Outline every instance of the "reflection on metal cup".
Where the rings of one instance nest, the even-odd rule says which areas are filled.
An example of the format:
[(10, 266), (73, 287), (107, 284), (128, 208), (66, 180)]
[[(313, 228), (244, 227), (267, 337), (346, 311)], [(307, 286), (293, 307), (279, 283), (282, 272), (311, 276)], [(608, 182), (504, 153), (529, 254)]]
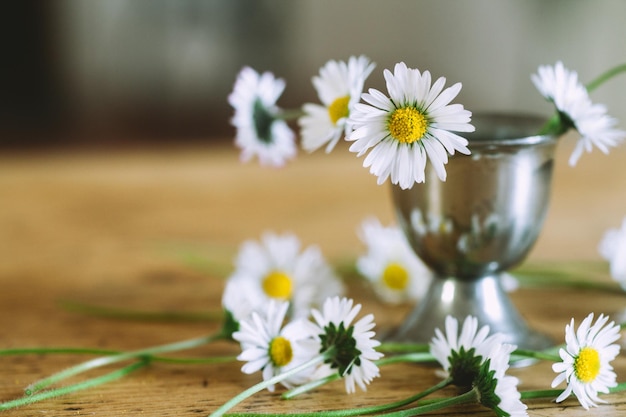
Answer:
[(398, 221), (415, 252), (433, 271), (435, 276), (427, 294), (405, 321), (389, 338), (396, 340), (426, 342), (432, 338), (435, 328), (443, 329), (446, 315), (451, 315), (460, 320), (471, 314), (477, 317), (480, 325), (489, 325), (492, 332), (505, 333), (508, 342), (530, 349), (540, 349), (552, 345), (547, 337), (530, 329), (509, 300), (502, 286), (502, 276), (506, 271), (524, 260), (540, 233), (549, 203), (556, 137), (536, 135), (543, 125), (543, 119), (527, 116), (491, 114), (473, 116), (476, 133), (466, 135), (472, 155), (456, 154), (450, 157), (447, 167), (447, 181), (440, 181), (433, 169), (427, 166), (426, 181), (406, 190), (393, 186), (392, 195)]

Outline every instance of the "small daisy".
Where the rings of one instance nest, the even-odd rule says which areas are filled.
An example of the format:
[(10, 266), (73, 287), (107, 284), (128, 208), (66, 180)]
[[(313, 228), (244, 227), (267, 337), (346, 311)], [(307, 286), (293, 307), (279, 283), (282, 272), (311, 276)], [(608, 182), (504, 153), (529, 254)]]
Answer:
[(372, 283), (373, 287), (382, 300), (391, 303), (398, 303), (406, 301), (419, 299), (424, 295), (431, 280), (431, 272), (419, 258), (414, 253), (401, 229), (395, 226), (384, 227), (376, 218), (363, 221), (359, 236), (367, 248), (367, 252), (357, 259), (356, 265), (359, 273)]
[(616, 375), (610, 363), (619, 354), (620, 346), (614, 343), (620, 338), (620, 327), (613, 322), (606, 325), (608, 317), (601, 314), (592, 326), (592, 321), (594, 316), (592, 312), (583, 321), (577, 331), (574, 328), (574, 319), (566, 327), (565, 332), (566, 348), (559, 351), (562, 362), (554, 363), (551, 369), (558, 374), (551, 384), (553, 388), (565, 381), (567, 385), (566, 389), (555, 401), (561, 402), (573, 393), (584, 408), (595, 407), (598, 402), (605, 402), (598, 397), (598, 393), (609, 393), (609, 388), (617, 386)]
[(380, 376), (378, 367), (374, 362), (384, 355), (374, 349), (381, 344), (372, 338), (375, 334), (372, 330), (375, 325), (372, 314), (367, 315), (352, 325), (352, 322), (362, 308), (360, 304), (353, 306), (353, 300), (345, 298), (331, 297), (324, 302), (322, 312), (312, 309), (312, 315), (318, 328), (318, 332), (321, 343), (321, 353), (331, 352), (331, 356), (324, 362), (336, 370), (345, 380), (345, 388), (348, 393), (353, 393), (355, 389), (355, 384), (365, 391), (367, 385), (376, 377)]
[(472, 132), (475, 128), (470, 124), (471, 112), (466, 110), (459, 104), (448, 104), (458, 95), (462, 85), (458, 83), (444, 90), (445, 78), (441, 77), (431, 86), (431, 75), (427, 70), (423, 73), (416, 69), (410, 69), (403, 63), (397, 63), (392, 74), (388, 69), (384, 72), (389, 98), (375, 88), (362, 95), (362, 99), (369, 104), (357, 103), (349, 119), (355, 130), (347, 138), (352, 144), (349, 150), (361, 156), (371, 149), (363, 164), (366, 167), (370, 167), (370, 172), (378, 177), (378, 184), (382, 184), (390, 176), (391, 182), (405, 189), (411, 188), (415, 182), (424, 182), (426, 162), (428, 158), (442, 182), (446, 177), (445, 165), (448, 160), (447, 154), (452, 154), (456, 151), (466, 154), (470, 153), (467, 140), (451, 132)]
[(621, 229), (611, 229), (606, 231), (599, 245), (598, 251), (605, 259), (609, 261), (611, 275), (613, 279), (621, 284), (622, 288), (626, 289), (626, 217), (624, 217)]
[(445, 322), (445, 335), (439, 328), (435, 329), (435, 335), (430, 344), (430, 352), (442, 366), (446, 375), (451, 377), (454, 385), (465, 387), (471, 386), (478, 373), (480, 365), (495, 347), (502, 344), (505, 336), (500, 333), (489, 335), (489, 327), (485, 325), (479, 329), (477, 317), (467, 316), (464, 321), (460, 335), (458, 329), (458, 320), (451, 316), (447, 316)]
[(539, 66), (538, 73), (531, 76), (531, 80), (542, 95), (547, 99), (553, 102), (558, 112), (560, 122), (560, 126), (556, 134), (563, 134), (570, 128), (576, 129), (580, 135), (579, 139), (569, 161), (570, 165), (574, 166), (584, 151), (591, 152), (593, 145), (606, 154), (610, 148), (618, 145), (626, 135), (623, 131), (615, 129), (617, 120), (607, 115), (607, 110), (604, 105), (591, 103), (587, 89), (578, 80), (577, 72), (568, 70), (561, 62), (557, 62), (554, 67), (548, 66)]
[(478, 393), (480, 403), (485, 406), (493, 410), (500, 417), (523, 417), (527, 416), (527, 407), (521, 400), (521, 395), (517, 388), (519, 381), (517, 378), (505, 374), (509, 367), (510, 355), (516, 348), (517, 346), (505, 343), (499, 343), (493, 345), (481, 364), (478, 377), (474, 380), (474, 388)]
[[(236, 359), (248, 362), (240, 369), (248, 375), (261, 370), (264, 381), (281, 374), (307, 362), (319, 354), (319, 342), (314, 338), (315, 334), (310, 332), (314, 328), (300, 320), (293, 321), (283, 327), (289, 303), (272, 301), (268, 305), (265, 316), (253, 311), (250, 319), (241, 321), (239, 331), (233, 333), (233, 338), (242, 344), (242, 352)], [(311, 367), (282, 380), (281, 384), (288, 388), (292, 388), (307, 381), (315, 367)], [(267, 390), (274, 391), (274, 386), (270, 385)]]
[(579, 82), (577, 72), (568, 70), (564, 66), (559, 60), (554, 67), (548, 66), (540, 66), (536, 74), (531, 74), (531, 80), (542, 96), (548, 100), (552, 101), (559, 111), (566, 111), (570, 108), (577, 102), (585, 99), (588, 95), (586, 88)]
[(359, 101), (365, 81), (375, 66), (366, 56), (354, 57), (349, 58), (348, 62), (331, 60), (321, 68), (318, 76), (313, 77), (312, 81), (322, 105), (309, 103), (304, 104), (303, 108), (305, 115), (298, 120), (301, 127), (302, 146), (307, 151), (312, 152), (327, 143), (326, 151), (330, 153), (342, 136), (350, 132), (350, 126), (347, 122), (349, 115), (355, 104)]
[(239, 289), (254, 293), (253, 299), (260, 298), (263, 305), (271, 300), (290, 301), (293, 309), (289, 314), (293, 317), (307, 317), (311, 307), (320, 305), (329, 296), (342, 294), (344, 290), (343, 284), (323, 257), (318, 247), (312, 245), (301, 251), (299, 238), (292, 234), (277, 235), (273, 233), (265, 233), (260, 242), (250, 240), (243, 243), (236, 260), (236, 268), (229, 279), (235, 282)]
[(272, 73), (266, 72), (260, 75), (250, 67), (244, 67), (239, 74), (235, 83), (234, 89), (227, 99), (236, 112), (230, 122), (237, 128), (235, 143), (241, 150), (241, 160), (246, 163), (256, 155), (261, 165), (265, 165), (279, 167), (284, 165), (286, 161), (295, 157), (297, 150), (295, 142), (295, 135), (284, 120), (279, 117), (280, 109), (276, 106), (276, 102), (285, 88), (285, 82), (281, 79), (276, 79)]

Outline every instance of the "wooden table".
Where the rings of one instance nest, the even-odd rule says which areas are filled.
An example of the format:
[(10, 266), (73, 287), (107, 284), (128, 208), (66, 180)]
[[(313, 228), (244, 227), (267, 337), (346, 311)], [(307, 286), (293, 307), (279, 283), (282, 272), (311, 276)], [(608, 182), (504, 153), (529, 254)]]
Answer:
[[(258, 238), (266, 230), (295, 232), (305, 245), (318, 244), (331, 263), (354, 259), (364, 250), (355, 232), (366, 216), (377, 216), (384, 224), (393, 221), (388, 186), (380, 186), (343, 145), (333, 153), (300, 154), (297, 160), (280, 170), (259, 167), (256, 163), (241, 165), (232, 146), (198, 146), (119, 150), (68, 150), (3, 153), (0, 162), (0, 348), (35, 347), (87, 347), (111, 349), (135, 349), (202, 336), (218, 330), (218, 321), (123, 319), (90, 314), (70, 308), (76, 304), (148, 312), (205, 313), (219, 311), (221, 290), (241, 241)], [(205, 416), (235, 394), (261, 379), (259, 375), (243, 375), (237, 362), (219, 364), (190, 365), (155, 363), (116, 382), (5, 412), (7, 416), (143, 415), (150, 416)], [(566, 141), (559, 146), (550, 211), (541, 236), (527, 262), (564, 262), (601, 261), (596, 247), (606, 229), (619, 227), (626, 212), (626, 148), (618, 149), (607, 157), (597, 151), (584, 155), (576, 169), (566, 166), (572, 143)], [(439, 381), (431, 365), (392, 365), (382, 368), (382, 377), (374, 381), (367, 392), (347, 395), (339, 381), (290, 401), (283, 401), (264, 391), (235, 409), (262, 411), (312, 411), (386, 402), (411, 395)], [(590, 312), (614, 314), (625, 308), (626, 298), (619, 292), (556, 288), (521, 288), (510, 296), (531, 325), (562, 341), (565, 325), (573, 316), (578, 322)], [(27, 384), (92, 357), (72, 354), (0, 356), (0, 401), (18, 398)], [(604, 397), (610, 403), (587, 413), (573, 398), (557, 405), (548, 400), (528, 400), (529, 415), (616, 416), (626, 413), (626, 392)], [(383, 306), (363, 284), (351, 280), (348, 294), (364, 305), (364, 311), (374, 313), (379, 331), (399, 322), (412, 306)], [(548, 388), (554, 376), (549, 363), (544, 362), (510, 371), (521, 379), (521, 390)], [(224, 341), (179, 354), (183, 356), (237, 355), (239, 347)], [(444, 410), (443, 415), (493, 415), (492, 411), (476, 406)], [(622, 355), (614, 363), (620, 381), (626, 381), (626, 361)], [(611, 283), (607, 274), (593, 274), (588, 279)], [(452, 388), (439, 395), (453, 395)]]

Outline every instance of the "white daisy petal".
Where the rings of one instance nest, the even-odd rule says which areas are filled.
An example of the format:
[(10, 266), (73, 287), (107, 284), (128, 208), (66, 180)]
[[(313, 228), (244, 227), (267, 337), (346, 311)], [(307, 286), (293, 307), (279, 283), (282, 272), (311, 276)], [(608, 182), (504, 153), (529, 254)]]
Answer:
[(565, 119), (561, 116), (561, 121), (564, 125), (559, 134), (571, 127), (578, 131), (580, 137), (569, 160), (570, 165), (575, 166), (584, 151), (590, 152), (594, 146), (607, 154), (610, 147), (616, 146), (623, 141), (626, 136), (626, 132), (614, 128), (618, 122), (606, 114), (607, 110), (604, 105), (591, 103), (586, 87), (579, 82), (577, 72), (568, 70), (559, 60), (553, 67), (547, 66), (540, 66), (537, 74), (532, 74), (531, 79), (540, 93), (547, 99), (553, 103), (560, 115), (565, 115)]
[(266, 231), (259, 242), (250, 240), (242, 244), (235, 263), (236, 269), (226, 282), (230, 293), (239, 292), (232, 303), (251, 301), (246, 306), (230, 307), (245, 310), (238, 318), (243, 318), (253, 310), (263, 311), (270, 300), (285, 301), (292, 301), (292, 310), (287, 313), (292, 317), (302, 317), (308, 315), (311, 307), (320, 305), (328, 296), (344, 294), (344, 285), (325, 259), (318, 247), (312, 245), (303, 249), (297, 236), (287, 232), (281, 235)]
[[(457, 83), (442, 91), (432, 102), (428, 104), (428, 109), (432, 109), (434, 111), (444, 108), (457, 96), (460, 91), (462, 87), (462, 83)], [(441, 82), (442, 87), (445, 82), (445, 78), (441, 77), (437, 82)]]
[(447, 174), (444, 166), (447, 162), (447, 157), (444, 149), (440, 142), (436, 141), (424, 141), (423, 144), (427, 155), (437, 175), (441, 181), (445, 181)]
[(566, 327), (565, 332), (566, 346), (567, 350), (561, 349), (560, 355), (564, 362), (553, 364), (553, 370), (558, 373), (551, 386), (555, 387), (564, 382), (568, 383), (565, 391), (557, 397), (557, 402), (562, 401), (572, 393), (576, 396), (582, 406), (586, 409), (597, 406), (597, 402), (603, 402), (598, 397), (598, 392), (607, 393), (610, 388), (617, 385), (615, 373), (610, 363), (619, 353), (620, 345), (611, 343), (616, 342), (619, 337), (619, 326), (613, 322), (607, 323), (608, 317), (601, 314), (593, 325), (592, 323), (594, 316), (592, 312), (583, 321), (575, 332), (574, 327), (574, 319)]
[[(367, 385), (375, 378), (379, 376), (378, 368), (374, 362), (384, 355), (374, 349), (381, 343), (372, 339), (374, 332), (370, 331), (374, 326), (373, 315), (367, 315), (351, 325), (361, 308), (360, 304), (355, 305), (351, 299), (335, 297), (330, 297), (324, 302), (322, 310), (313, 309), (311, 313), (317, 327), (317, 334), (324, 336), (321, 351), (328, 351), (335, 352), (329, 359), (330, 366), (338, 371), (345, 380), (345, 386), (348, 393), (354, 392), (356, 384), (365, 391)], [(346, 341), (347, 334), (351, 334), (350, 343)]]
[[(511, 353), (515, 350), (516, 346), (504, 342), (504, 335), (499, 333), (489, 335), (489, 326), (478, 327), (477, 317), (467, 316), (464, 321), (460, 333), (457, 319), (447, 315), (445, 322), (445, 334), (436, 328), (435, 335), (430, 344), (430, 352), (442, 366), (445, 374), (451, 376), (453, 384), (464, 387), (471, 386), (476, 390), (480, 403), (496, 411), (496, 415), (503, 416), (523, 417), (527, 416), (526, 407), (521, 401), (521, 395), (517, 389), (518, 379), (507, 375)], [(475, 364), (475, 369), (470, 368), (467, 364)]]
[[(368, 89), (368, 93), (361, 94), (363, 101), (380, 110), (386, 112), (392, 111), (395, 107), (390, 99), (377, 89)], [(360, 106), (362, 110), (366, 109), (365, 105), (361, 104)]]
[(366, 278), (383, 301), (394, 303), (419, 300), (425, 293), (432, 276), (430, 271), (420, 259), (414, 253), (401, 229), (396, 226), (383, 226), (377, 218), (369, 218), (362, 223), (358, 234), (361, 240), (366, 247), (366, 253), (357, 259), (356, 266), (360, 274)]
[(355, 110), (347, 122), (353, 127), (353, 131), (347, 135), (346, 139), (354, 142), (350, 147), (350, 151), (356, 152), (358, 157), (370, 152), (364, 163), (364, 167), (371, 167), (370, 172), (378, 177), (379, 185), (390, 177), (392, 184), (397, 184), (403, 189), (411, 188), (415, 182), (423, 182), (426, 159), (430, 159), (439, 178), (445, 180), (445, 165), (448, 159), (447, 154), (452, 154), (457, 151), (468, 155), (467, 141), (460, 140), (458, 136), (450, 134), (449, 131), (470, 132), (474, 130), (470, 122), (471, 113), (458, 104), (449, 104), (458, 94), (461, 87), (460, 82), (444, 90), (445, 78), (441, 77), (431, 84), (431, 74), (427, 71), (421, 73), (416, 69), (410, 69), (402, 62), (396, 64), (393, 72), (387, 70), (383, 72), (389, 97), (372, 88), (361, 97), (366, 104), (355, 105)]
[(237, 129), (235, 141), (235, 145), (241, 149), (241, 161), (246, 162), (253, 158), (257, 157), (261, 165), (280, 167), (296, 155), (295, 135), (285, 122), (278, 117), (280, 109), (276, 106), (276, 102), (285, 88), (284, 80), (275, 78), (273, 74), (267, 72), (260, 75), (250, 67), (244, 67), (239, 73), (232, 92), (228, 98), (229, 104), (236, 110), (231, 120), (232, 125)]
[[(314, 358), (319, 353), (319, 344), (316, 339), (316, 328), (312, 326), (306, 326), (299, 322), (293, 322), (283, 326), (290, 303), (270, 301), (263, 314), (253, 313), (250, 319), (241, 321), (241, 329), (233, 334), (233, 339), (241, 343), (242, 352), (236, 359), (247, 362), (242, 366), (242, 372), (249, 374), (262, 371), (263, 380), (269, 379)], [(311, 368), (285, 378), (281, 384), (289, 388), (306, 382), (315, 369)], [(278, 343), (279, 348), (273, 349), (273, 343)], [(275, 386), (271, 386), (267, 389), (273, 391)]]
[(349, 126), (347, 116), (352, 113), (364, 86), (364, 82), (371, 72), (374, 66), (365, 56), (360, 57), (351, 57), (347, 62), (330, 60), (321, 68), (318, 76), (313, 77), (312, 81), (322, 105), (304, 104), (303, 109), (305, 114), (298, 120), (301, 130), (302, 147), (307, 151), (312, 152), (326, 144), (326, 152), (331, 152), (343, 134), (349, 130)]

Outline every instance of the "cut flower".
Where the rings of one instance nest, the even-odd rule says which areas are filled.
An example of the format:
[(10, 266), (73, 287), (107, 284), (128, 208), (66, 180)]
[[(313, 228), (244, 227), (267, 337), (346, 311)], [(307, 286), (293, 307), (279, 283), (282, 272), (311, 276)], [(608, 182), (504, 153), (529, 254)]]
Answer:
[(466, 316), (460, 334), (457, 319), (447, 315), (445, 322), (445, 334), (438, 329), (435, 330), (435, 336), (430, 345), (430, 352), (442, 366), (454, 385), (470, 388), (477, 393), (478, 400), (481, 404), (494, 410), (497, 416), (523, 417), (527, 415), (525, 406), (521, 401), (521, 395), (517, 389), (518, 379), (505, 374), (509, 366), (510, 354), (516, 349), (515, 345), (504, 343), (504, 335), (500, 333), (489, 334), (489, 327), (485, 325), (479, 329), (477, 317), (471, 316)]
[(420, 259), (414, 253), (401, 229), (396, 226), (383, 226), (377, 218), (371, 218), (363, 222), (360, 229), (359, 237), (366, 247), (368, 252), (358, 258), (356, 265), (358, 270), (372, 285), (377, 294), (383, 301), (391, 303), (399, 303), (405, 301), (420, 299), (425, 293), (430, 282), (432, 273)]
[(430, 352), (442, 366), (446, 374), (452, 377), (453, 383), (458, 386), (471, 386), (478, 373), (480, 365), (491, 351), (497, 346), (502, 344), (504, 340), (504, 335), (500, 333), (489, 334), (489, 327), (485, 325), (478, 330), (478, 319), (472, 315), (465, 318), (460, 334), (458, 328), (459, 324), (457, 319), (451, 316), (447, 316), (445, 322), (445, 335), (439, 328), (435, 329), (435, 335), (430, 344)]
[(588, 409), (600, 402), (605, 402), (598, 397), (598, 393), (609, 393), (609, 388), (617, 386), (616, 375), (610, 363), (619, 353), (621, 347), (615, 343), (620, 337), (620, 327), (613, 322), (607, 324), (608, 316), (600, 315), (596, 322), (592, 325), (594, 314), (590, 313), (583, 321), (577, 331), (574, 328), (574, 319), (565, 329), (566, 348), (559, 351), (562, 362), (553, 364), (553, 370), (558, 374), (552, 382), (553, 388), (565, 381), (567, 386), (564, 392), (560, 394), (556, 401), (561, 402), (573, 393), (584, 408)]
[(372, 330), (375, 326), (373, 314), (368, 314), (352, 325), (352, 322), (360, 311), (362, 305), (358, 304), (353, 306), (353, 300), (345, 298), (331, 297), (324, 302), (322, 312), (315, 309), (311, 312), (317, 326), (317, 330), (321, 343), (321, 353), (330, 352), (330, 356), (325, 362), (332, 368), (337, 370), (340, 376), (344, 378), (347, 393), (355, 392), (355, 384), (365, 391), (367, 385), (376, 377), (380, 376), (378, 367), (374, 362), (384, 355), (374, 349), (381, 344), (373, 338), (375, 334)]
[(268, 232), (263, 234), (260, 242), (249, 240), (243, 243), (239, 251), (236, 261), (236, 268), (229, 279), (242, 291), (252, 293), (247, 299), (259, 302), (255, 309), (262, 308), (271, 300), (284, 301), (290, 301), (292, 306), (291, 317), (307, 317), (311, 307), (320, 305), (327, 297), (342, 294), (344, 290), (343, 284), (326, 261), (317, 246), (310, 246), (301, 251), (299, 239), (295, 235), (288, 233), (281, 235)]
[(626, 133), (615, 128), (617, 120), (607, 115), (607, 108), (601, 104), (594, 104), (590, 99), (587, 89), (579, 82), (577, 73), (564, 67), (563, 63), (559, 61), (553, 66), (540, 66), (537, 73), (531, 76), (532, 81), (541, 94), (548, 100), (554, 103), (558, 113), (558, 123), (550, 133), (561, 135), (571, 128), (576, 129), (580, 135), (579, 139), (569, 161), (570, 165), (575, 165), (584, 151), (591, 152), (594, 145), (605, 154), (609, 152), (609, 148), (616, 146), (622, 141)]
[[(242, 352), (237, 359), (248, 362), (242, 366), (242, 373), (251, 374), (261, 370), (264, 381), (307, 362), (318, 354), (319, 344), (310, 331), (312, 327), (307, 325), (301, 320), (292, 321), (283, 327), (289, 303), (271, 301), (264, 315), (254, 312), (248, 320), (242, 320), (240, 324), (240, 330), (232, 334), (233, 338), (241, 344)], [(288, 388), (292, 388), (307, 381), (314, 368), (309, 368), (282, 380), (281, 384)], [(273, 391), (275, 386), (269, 385), (268, 390)]]
[(327, 143), (326, 152), (330, 152), (336, 145), (343, 135), (350, 132), (352, 127), (346, 122), (354, 106), (359, 100), (366, 80), (375, 66), (366, 56), (355, 57), (351, 56), (347, 62), (331, 60), (321, 68), (318, 76), (313, 77), (312, 81), (322, 105), (307, 103), (303, 105), (304, 116), (298, 119), (301, 130), (301, 143), (304, 150), (312, 152)]
[(456, 151), (466, 154), (470, 153), (467, 140), (451, 132), (471, 132), (475, 129), (470, 123), (471, 113), (459, 104), (448, 104), (458, 95), (462, 85), (458, 83), (444, 90), (445, 78), (441, 77), (432, 86), (430, 73), (408, 68), (405, 63), (397, 63), (392, 74), (388, 69), (384, 72), (389, 98), (374, 88), (363, 94), (362, 98), (367, 104), (357, 102), (348, 122), (354, 126), (354, 131), (348, 135), (347, 140), (354, 141), (349, 150), (361, 156), (370, 150), (362, 165), (370, 168), (370, 172), (378, 177), (378, 183), (382, 184), (390, 176), (392, 184), (399, 184), (402, 189), (411, 188), (415, 182), (424, 182), (426, 162), (428, 158), (441, 181), (446, 179), (445, 165), (448, 160), (447, 154), (452, 155)]
[(297, 150), (294, 133), (280, 116), (280, 110), (276, 104), (285, 87), (284, 80), (275, 78), (272, 73), (266, 72), (260, 75), (250, 67), (244, 67), (239, 74), (235, 83), (234, 89), (227, 99), (236, 112), (230, 122), (236, 127), (235, 145), (241, 149), (241, 160), (246, 163), (256, 155), (261, 165), (267, 165), (277, 167), (283, 166), (286, 161), (295, 157)]
[(491, 351), (488, 352), (480, 367), (478, 376), (474, 382), (474, 388), (478, 393), (480, 403), (485, 406), (492, 409), (500, 417), (527, 417), (527, 407), (521, 400), (521, 395), (517, 388), (519, 382), (518, 378), (505, 374), (509, 367), (510, 355), (516, 349), (515, 345), (504, 343), (493, 344)]

